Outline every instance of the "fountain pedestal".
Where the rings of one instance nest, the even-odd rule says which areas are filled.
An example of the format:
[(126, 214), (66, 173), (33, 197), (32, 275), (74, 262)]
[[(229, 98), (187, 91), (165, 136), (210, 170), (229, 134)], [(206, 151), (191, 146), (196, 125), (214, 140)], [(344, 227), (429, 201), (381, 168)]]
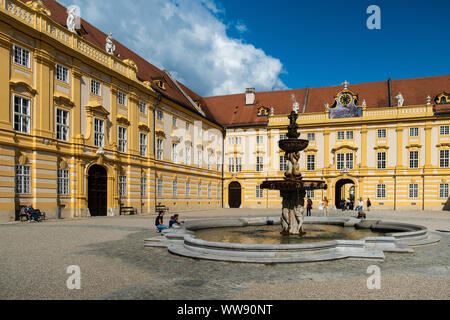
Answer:
[(298, 190), (286, 191), (279, 191), (282, 198), (282, 212), (281, 223), (283, 229), (281, 233), (287, 235), (300, 235), (304, 234), (304, 230), (303, 225), (305, 209), (304, 202), (304, 198), (306, 194), (306, 191), (296, 189)]

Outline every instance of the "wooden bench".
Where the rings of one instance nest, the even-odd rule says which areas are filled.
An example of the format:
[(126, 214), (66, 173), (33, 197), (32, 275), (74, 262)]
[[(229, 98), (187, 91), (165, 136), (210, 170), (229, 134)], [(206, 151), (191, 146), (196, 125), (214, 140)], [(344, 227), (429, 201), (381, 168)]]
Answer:
[(167, 206), (159, 204), (160, 205), (156, 205), (155, 208), (155, 210), (158, 214), (167, 212), (168, 210), (169, 212), (169, 208)]
[(137, 209), (133, 207), (129, 207), (121, 206), (120, 209), (120, 215), (125, 215), (127, 213), (130, 215), (137, 215)]
[(361, 211), (361, 212), (358, 213), (358, 215), (357, 219), (366, 219), (366, 213)]
[[(45, 212), (41, 212), (39, 209), (35, 209), (35, 211), (38, 215), (39, 217), (39, 221), (43, 221), (46, 220), (46, 214)], [(20, 222), (22, 222), (27, 220), (27, 214), (20, 214), (20, 210), (19, 209), (18, 218)]]

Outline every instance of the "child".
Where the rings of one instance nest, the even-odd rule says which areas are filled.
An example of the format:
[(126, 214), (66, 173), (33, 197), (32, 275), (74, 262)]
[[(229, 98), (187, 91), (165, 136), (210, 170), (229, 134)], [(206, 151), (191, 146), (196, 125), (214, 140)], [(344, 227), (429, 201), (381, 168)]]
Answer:
[[(169, 228), (173, 228), (175, 224), (177, 225), (181, 225), (179, 218), (179, 214), (174, 214), (176, 215), (172, 216), (169, 222)], [(180, 221), (183, 222), (185, 221)]]
[(163, 217), (165, 212), (163, 211), (161, 211), (156, 218), (155, 222), (155, 226), (157, 227), (159, 234), (160, 232), (161, 234), (162, 230), (165, 230), (169, 228), (163, 224)]

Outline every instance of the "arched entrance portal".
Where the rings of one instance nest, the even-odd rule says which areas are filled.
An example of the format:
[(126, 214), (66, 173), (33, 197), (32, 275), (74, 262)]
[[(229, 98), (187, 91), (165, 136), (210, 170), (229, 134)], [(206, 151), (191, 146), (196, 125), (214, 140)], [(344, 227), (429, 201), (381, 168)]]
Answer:
[(98, 165), (93, 165), (88, 172), (88, 206), (91, 216), (107, 216), (107, 173), (106, 169), (102, 166)]
[(241, 192), (242, 194), (241, 185), (237, 182), (231, 182), (229, 185), (228, 199), (230, 208), (240, 208), (242, 200), (241, 199)]
[(341, 201), (344, 200), (344, 201), (348, 198), (350, 198), (355, 204), (355, 194), (356, 190), (355, 185), (353, 181), (349, 179), (341, 179), (336, 183), (335, 190), (335, 202), (336, 208), (340, 209), (341, 207)]

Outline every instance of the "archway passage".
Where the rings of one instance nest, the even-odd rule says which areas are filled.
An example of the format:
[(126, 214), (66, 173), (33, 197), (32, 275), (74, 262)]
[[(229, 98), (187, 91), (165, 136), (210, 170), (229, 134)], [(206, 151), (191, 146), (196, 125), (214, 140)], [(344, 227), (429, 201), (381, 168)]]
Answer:
[(102, 166), (98, 165), (94, 165), (89, 169), (88, 176), (88, 206), (91, 216), (107, 216), (107, 173), (106, 169)]
[(229, 185), (229, 190), (228, 194), (229, 206), (231, 208), (240, 208), (242, 200), (241, 199), (241, 192), (242, 194), (241, 185), (237, 182), (231, 182)]
[(342, 205), (341, 202), (344, 201), (349, 198), (355, 203), (355, 191), (356, 189), (353, 181), (349, 179), (341, 179), (336, 183), (335, 190), (335, 202), (336, 208), (341, 209)]

